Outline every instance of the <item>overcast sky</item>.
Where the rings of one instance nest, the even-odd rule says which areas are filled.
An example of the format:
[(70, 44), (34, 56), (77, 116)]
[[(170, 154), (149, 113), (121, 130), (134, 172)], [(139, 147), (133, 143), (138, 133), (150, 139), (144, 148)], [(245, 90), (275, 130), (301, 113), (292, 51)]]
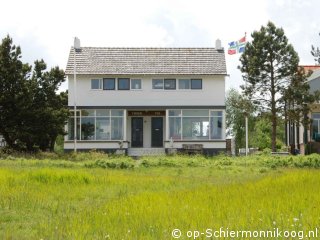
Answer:
[[(320, 22), (319, 18), (320, 0), (225, 0), (221, 1), (213, 0), (92, 0), (88, 1), (80, 0), (12, 0), (1, 2), (0, 27), (0, 36), (2, 40), (8, 33), (12, 38), (15, 44), (21, 46), (24, 61), (31, 63), (35, 60), (43, 58), (50, 67), (57, 65), (65, 70), (69, 50), (73, 43), (73, 38), (76, 36), (80, 38), (82, 46), (95, 47), (214, 47), (216, 38), (221, 39), (223, 47), (227, 50), (228, 42), (241, 39), (247, 31), (248, 40), (251, 41), (250, 34), (255, 30), (259, 30), (262, 25), (266, 25), (269, 20), (285, 30), (285, 34), (300, 56), (300, 65), (315, 64), (310, 52), (311, 44), (320, 46)], [(227, 69), (230, 76), (227, 80), (227, 88), (238, 87), (242, 82), (241, 75), (237, 67), (239, 63), (239, 55), (228, 56), (226, 53)]]

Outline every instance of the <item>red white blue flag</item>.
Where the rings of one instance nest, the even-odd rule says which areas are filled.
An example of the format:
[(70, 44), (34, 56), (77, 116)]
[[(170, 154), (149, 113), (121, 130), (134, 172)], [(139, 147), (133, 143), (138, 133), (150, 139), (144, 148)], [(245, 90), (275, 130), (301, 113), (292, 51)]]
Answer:
[(228, 54), (231, 55), (244, 52), (246, 43), (246, 36), (244, 36), (244, 37), (237, 41), (233, 41), (229, 43)]

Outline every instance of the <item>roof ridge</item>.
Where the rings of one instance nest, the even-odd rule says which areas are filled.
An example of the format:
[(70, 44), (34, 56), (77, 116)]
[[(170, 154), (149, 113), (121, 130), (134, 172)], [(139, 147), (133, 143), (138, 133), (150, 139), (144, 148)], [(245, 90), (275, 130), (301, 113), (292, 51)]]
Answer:
[[(212, 47), (82, 47), (79, 49), (204, 49), (221, 50), (213, 47)], [(73, 49), (73, 47), (70, 48)]]

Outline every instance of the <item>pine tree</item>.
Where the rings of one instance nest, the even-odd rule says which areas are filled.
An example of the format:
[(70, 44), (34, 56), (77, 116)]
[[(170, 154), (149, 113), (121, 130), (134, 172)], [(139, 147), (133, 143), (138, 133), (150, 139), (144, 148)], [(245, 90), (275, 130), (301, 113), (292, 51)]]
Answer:
[(21, 58), (21, 50), (19, 46), (13, 45), (12, 39), (8, 36), (2, 40), (0, 47), (0, 119), (0, 131), (9, 147), (17, 149), (17, 145), (19, 141), (20, 129), (25, 127), (21, 114), (26, 110), (25, 105), (28, 94), (28, 89), (26, 80), (32, 68), (27, 64), (22, 63)]
[(252, 42), (247, 43), (245, 51), (240, 58), (241, 66), (238, 66), (243, 74), (243, 78), (246, 84), (242, 88), (244, 92), (249, 98), (258, 108), (262, 112), (271, 112), (270, 118), (272, 125), (272, 133), (271, 137), (272, 141), (272, 151), (276, 151), (276, 147), (277, 125), (278, 125), (277, 116), (283, 112), (284, 103), (282, 96), (283, 93), (289, 84), (289, 80), (298, 69), (299, 58), (292, 45), (288, 43), (288, 40), (282, 28), (277, 28), (272, 22), (268, 22), (267, 26), (262, 26), (260, 30), (252, 33)]
[(63, 71), (57, 67), (53, 68), (49, 71), (46, 70), (47, 66), (43, 60), (36, 61), (33, 70), (28, 64), (24, 64), (21, 60), (21, 49), (12, 44), (12, 39), (8, 36), (1, 41), (0, 50), (0, 131), (9, 147), (18, 150), (34, 151), (38, 149), (45, 150), (53, 150), (55, 141), (59, 134), (64, 134), (64, 125), (68, 118), (67, 101), (66, 93), (57, 94), (58, 87), (65, 79), (65, 75)]
[[(311, 54), (314, 58), (316, 64), (320, 64), (320, 51), (319, 47), (315, 47), (314, 45), (311, 45)], [(320, 37), (320, 32), (319, 35)]]

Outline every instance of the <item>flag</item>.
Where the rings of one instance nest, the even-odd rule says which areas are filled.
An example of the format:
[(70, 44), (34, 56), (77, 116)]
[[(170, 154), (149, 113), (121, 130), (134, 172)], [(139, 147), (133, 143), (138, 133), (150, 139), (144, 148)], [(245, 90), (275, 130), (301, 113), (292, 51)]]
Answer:
[(245, 36), (238, 41), (233, 41), (229, 43), (228, 54), (231, 55), (244, 52), (246, 43), (246, 36)]
[(237, 53), (236, 42), (234, 41), (232, 42), (230, 42), (229, 45), (228, 54), (231, 55), (236, 54)]

